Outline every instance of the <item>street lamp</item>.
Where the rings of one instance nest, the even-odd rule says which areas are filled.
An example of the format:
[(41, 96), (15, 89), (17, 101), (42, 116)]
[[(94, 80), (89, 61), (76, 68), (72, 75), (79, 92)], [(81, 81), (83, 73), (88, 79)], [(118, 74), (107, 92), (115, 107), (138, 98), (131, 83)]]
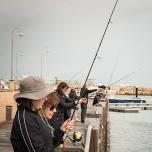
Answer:
[(18, 57), (20, 56), (24, 56), (23, 52), (19, 51), (19, 53), (17, 50), (16, 55), (16, 82), (18, 79), (18, 73), (19, 75), (18, 68)]
[[(41, 78), (43, 78), (43, 53), (46, 53), (48, 54), (49, 52), (47, 49), (45, 50), (42, 49), (41, 52)], [(45, 51), (46, 52), (44, 52), (44, 51)]]
[(13, 68), (13, 64), (14, 62), (13, 63), (14, 55), (14, 33), (18, 31), (18, 33), (19, 31), (18, 36), (23, 36), (23, 33), (22, 33), (20, 28), (13, 28), (12, 31), (12, 35), (11, 48), (11, 80), (13, 80), (13, 71), (14, 73)]

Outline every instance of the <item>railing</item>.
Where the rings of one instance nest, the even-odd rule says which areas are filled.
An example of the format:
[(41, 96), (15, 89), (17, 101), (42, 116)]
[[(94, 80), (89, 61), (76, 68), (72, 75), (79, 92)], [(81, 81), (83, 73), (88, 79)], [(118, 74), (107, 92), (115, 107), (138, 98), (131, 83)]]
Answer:
[(100, 141), (101, 139), (100, 146), (100, 152), (109, 152), (110, 150), (110, 144), (109, 139), (110, 141), (109, 136), (109, 125), (108, 118), (109, 120), (108, 116), (109, 118), (109, 103), (108, 99), (105, 99), (105, 105), (103, 106), (103, 110), (101, 118), (100, 131)]
[[(67, 147), (65, 152), (76, 152), (80, 151), (87, 152), (109, 152), (110, 148), (109, 136), (109, 121), (108, 117), (109, 111), (109, 104), (108, 100), (104, 100), (106, 101), (102, 102), (103, 105), (100, 104), (95, 108), (94, 109), (90, 103), (88, 105), (88, 110), (86, 116), (85, 123), (84, 125), (80, 124), (84, 127), (84, 133), (82, 130), (82, 134), (84, 134), (84, 138), (85, 146), (83, 147), (79, 145), (81, 144), (77, 144), (77, 146), (70, 144)], [(98, 113), (94, 112), (96, 108), (103, 109)], [(77, 128), (81, 131), (80, 127)]]
[(110, 103), (109, 106), (112, 107), (126, 106), (127, 108), (127, 106), (130, 107), (128, 106), (135, 107), (139, 107), (152, 106), (152, 103)]
[(92, 126), (91, 123), (88, 127), (86, 135), (86, 140), (85, 144), (86, 142), (85, 147), (85, 151), (83, 152), (89, 152), (90, 148), (91, 134), (92, 130)]

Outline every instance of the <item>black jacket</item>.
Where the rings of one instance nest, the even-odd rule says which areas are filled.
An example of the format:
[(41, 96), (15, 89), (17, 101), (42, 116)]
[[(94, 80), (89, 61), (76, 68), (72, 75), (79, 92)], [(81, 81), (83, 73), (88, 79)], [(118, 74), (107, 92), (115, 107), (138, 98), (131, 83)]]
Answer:
[(97, 104), (97, 102), (98, 104), (101, 97), (101, 96), (102, 95), (99, 94), (95, 95), (95, 96), (93, 100), (93, 106)]
[(53, 141), (52, 135), (49, 127), (45, 124), (44, 124), (39, 115), (35, 112), (31, 111), (27, 109), (22, 108), (22, 109), (17, 110), (15, 118), (13, 124), (11, 133), (11, 137), (10, 137), (14, 151), (15, 152), (54, 152)]
[(80, 94), (81, 98), (88, 98), (88, 94), (93, 92), (97, 91), (97, 89), (93, 89), (89, 90), (86, 88), (81, 88)]
[(67, 97), (67, 96), (61, 94), (57, 92), (56, 91), (56, 95), (59, 97), (60, 101), (60, 102), (57, 107), (57, 112), (56, 112), (51, 120), (51, 125), (56, 129), (54, 130), (58, 130), (61, 126), (65, 120), (69, 119), (70, 115), (69, 117), (69, 110), (73, 108), (75, 108), (75, 100), (72, 99)]
[(68, 93), (69, 98), (78, 100), (79, 98), (77, 95), (75, 90), (73, 89), (72, 88), (69, 94)]

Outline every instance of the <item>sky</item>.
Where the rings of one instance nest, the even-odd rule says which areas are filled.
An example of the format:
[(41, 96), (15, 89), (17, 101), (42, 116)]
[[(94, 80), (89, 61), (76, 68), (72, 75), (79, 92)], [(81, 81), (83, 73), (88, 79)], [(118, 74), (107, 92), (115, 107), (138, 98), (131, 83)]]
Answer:
[[(13, 78), (21, 79), (26, 75), (35, 75), (42, 76), (43, 79), (54, 79), (56, 78), (66, 80), (77, 80), (84, 82), (96, 52), (115, 2), (115, 0), (10, 0), (0, 0), (0, 78), (8, 81), (11, 77), (11, 55), (12, 49), (14, 54), (13, 63)], [(124, 85), (132, 85), (148, 87), (152, 87), (152, 72), (151, 68), (152, 62), (152, 38), (151, 34), (152, 22), (152, 0), (119, 0), (99, 52), (89, 78), (90, 79), (97, 83), (105, 84)], [(21, 31), (24, 36), (18, 36)], [(13, 40), (13, 48), (12, 45), (12, 38)]]

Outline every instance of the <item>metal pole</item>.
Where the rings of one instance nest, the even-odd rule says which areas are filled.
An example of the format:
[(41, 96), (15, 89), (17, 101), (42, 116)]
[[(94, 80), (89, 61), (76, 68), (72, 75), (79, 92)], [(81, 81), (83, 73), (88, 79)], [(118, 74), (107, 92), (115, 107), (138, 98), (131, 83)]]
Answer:
[(13, 28), (12, 31), (12, 35), (11, 39), (12, 37), (11, 44), (11, 80), (13, 80), (13, 73), (14, 73), (13, 69), (14, 61), (13, 62), (14, 58), (14, 32), (18, 30), (19, 32), (19, 36), (23, 36), (23, 33), (22, 33), (20, 28)]
[(17, 80), (18, 68), (18, 55), (17, 57), (18, 54), (16, 52), (16, 80)]
[(13, 59), (14, 55), (13, 46), (13, 37), (14, 33), (13, 35), (14, 31), (13, 29), (12, 31), (12, 35), (11, 48), (11, 80), (13, 80)]
[(92, 125), (90, 124), (88, 127), (87, 131), (86, 138), (85, 151), (83, 152), (89, 152), (90, 147), (91, 133), (92, 129)]
[[(17, 81), (20, 76), (21, 77), (23, 77), (19, 74), (19, 70), (17, 69), (19, 69), (18, 65), (19, 61), (19, 57), (24, 56), (23, 52), (18, 52), (17, 50), (16, 55), (16, 76), (15, 74), (16, 78)], [(18, 76), (19, 76), (19, 77), (18, 77)]]
[(43, 53), (43, 50), (41, 50), (41, 80), (42, 78), (42, 62), (43, 56), (42, 58)]

